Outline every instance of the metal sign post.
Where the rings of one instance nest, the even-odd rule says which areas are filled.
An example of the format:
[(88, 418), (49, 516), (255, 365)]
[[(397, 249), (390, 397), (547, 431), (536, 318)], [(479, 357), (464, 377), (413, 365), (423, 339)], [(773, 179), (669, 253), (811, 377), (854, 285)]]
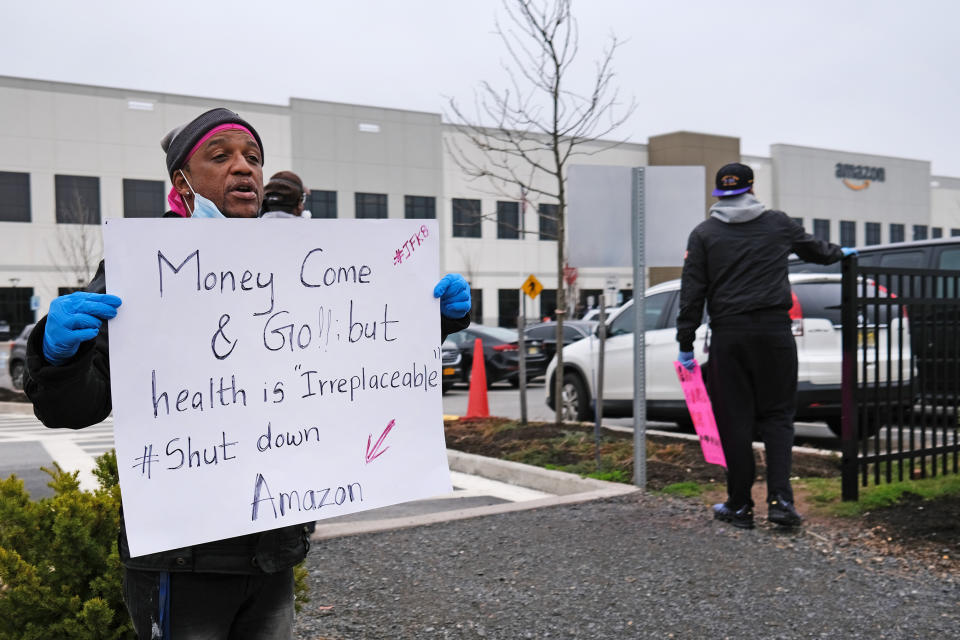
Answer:
[[(568, 172), (568, 205), (567, 232), (570, 262), (585, 268), (604, 267), (623, 270), (609, 272), (627, 279), (627, 269), (632, 265), (634, 343), (633, 394), (635, 484), (641, 488), (646, 486), (646, 404), (645, 387), (644, 302), (647, 266), (682, 266), (682, 251), (677, 248), (684, 246), (690, 230), (702, 221), (705, 209), (705, 169), (701, 166), (612, 167), (596, 165), (571, 165)], [(608, 290), (616, 285), (608, 282)]]
[(599, 340), (598, 369), (596, 377), (595, 420), (595, 447), (596, 469), (599, 473), (601, 465), (600, 447), (601, 437), (601, 425), (603, 414), (603, 397), (604, 375), (606, 324), (605, 303), (604, 296), (601, 296), (599, 307), (599, 319), (598, 334)]
[(527, 400), (526, 393), (527, 389), (526, 366), (525, 323), (525, 310), (526, 304), (524, 294), (532, 299), (536, 298), (543, 289), (542, 285), (532, 273), (521, 286), (520, 305), (520, 312), (518, 318), (518, 341), (519, 377), (521, 424), (527, 426)]
[(646, 488), (646, 410), (645, 387), (645, 337), (644, 333), (645, 295), (645, 197), (644, 189), (645, 167), (639, 167), (632, 170), (632, 194), (631, 203), (633, 274), (634, 350), (634, 392), (633, 405), (634, 427), (634, 484), (641, 488)]
[(520, 394), (520, 421), (521, 425), (526, 426), (528, 421), (526, 392), (527, 388), (526, 366), (525, 327), (525, 312), (526, 298), (521, 292), (520, 299), (520, 312), (518, 316), (518, 337), (519, 363), (518, 378)]

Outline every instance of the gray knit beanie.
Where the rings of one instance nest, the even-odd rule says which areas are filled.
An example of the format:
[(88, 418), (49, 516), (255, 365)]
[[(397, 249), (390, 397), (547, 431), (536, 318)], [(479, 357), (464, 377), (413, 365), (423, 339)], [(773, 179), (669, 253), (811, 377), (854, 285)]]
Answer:
[(161, 147), (166, 153), (166, 162), (168, 174), (172, 176), (174, 172), (182, 167), (193, 148), (207, 132), (218, 126), (226, 124), (237, 124), (248, 129), (255, 139), (263, 156), (263, 144), (256, 130), (236, 113), (223, 107), (210, 110), (202, 114), (190, 122), (174, 129), (165, 135), (161, 141)]

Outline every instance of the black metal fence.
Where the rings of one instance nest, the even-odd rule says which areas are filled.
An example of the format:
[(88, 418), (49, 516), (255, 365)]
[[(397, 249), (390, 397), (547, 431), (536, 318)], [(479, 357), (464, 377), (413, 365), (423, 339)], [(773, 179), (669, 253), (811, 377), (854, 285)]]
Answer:
[(960, 443), (958, 437), (960, 389), (960, 271), (863, 266), (854, 259), (844, 260), (842, 271), (842, 499), (857, 500), (859, 487), (960, 472)]

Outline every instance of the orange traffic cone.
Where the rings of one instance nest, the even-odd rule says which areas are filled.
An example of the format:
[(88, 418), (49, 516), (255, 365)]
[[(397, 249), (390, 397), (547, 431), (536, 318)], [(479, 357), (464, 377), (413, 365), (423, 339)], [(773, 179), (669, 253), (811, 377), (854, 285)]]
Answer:
[(468, 407), (465, 418), (484, 418), (490, 416), (488, 402), (486, 377), (482, 341), (479, 337), (475, 339), (469, 394)]

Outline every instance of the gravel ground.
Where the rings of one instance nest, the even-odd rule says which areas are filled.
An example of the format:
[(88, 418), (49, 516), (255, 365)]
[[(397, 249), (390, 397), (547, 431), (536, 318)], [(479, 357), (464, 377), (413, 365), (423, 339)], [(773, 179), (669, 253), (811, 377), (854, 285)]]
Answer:
[(960, 619), (960, 583), (955, 575), (931, 572), (901, 558), (878, 556), (868, 548), (827, 538), (812, 531), (786, 532), (764, 524), (748, 532), (711, 520), (704, 507), (693, 502), (639, 493), (608, 500), (513, 513), (409, 529), (316, 542), (308, 558), (312, 599), (298, 617), (296, 628), (300, 640), (439, 638), (766, 638), (914, 638), (955, 637)]

